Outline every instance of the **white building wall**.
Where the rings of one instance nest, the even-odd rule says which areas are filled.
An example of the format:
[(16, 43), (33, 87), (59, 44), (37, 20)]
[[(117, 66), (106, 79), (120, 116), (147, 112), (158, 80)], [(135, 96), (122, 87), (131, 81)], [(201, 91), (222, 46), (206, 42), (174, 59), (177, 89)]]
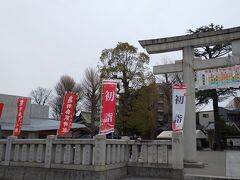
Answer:
[(30, 117), (31, 118), (42, 118), (46, 119), (49, 118), (49, 106), (35, 104), (31, 104)]
[(213, 111), (202, 111), (204, 112), (199, 112), (199, 122), (202, 126), (207, 127), (207, 126), (210, 122), (214, 122), (214, 115)]
[[(17, 99), (21, 96), (16, 96), (10, 95), (0, 94), (0, 102), (4, 103), (4, 107), (2, 115), (1, 122), (6, 123), (16, 124), (15, 123), (16, 119), (17, 107)], [(24, 113), (24, 117), (23, 124), (30, 124), (30, 119), (29, 121), (30, 113), (31, 100), (32, 99), (28, 98), (27, 105)]]

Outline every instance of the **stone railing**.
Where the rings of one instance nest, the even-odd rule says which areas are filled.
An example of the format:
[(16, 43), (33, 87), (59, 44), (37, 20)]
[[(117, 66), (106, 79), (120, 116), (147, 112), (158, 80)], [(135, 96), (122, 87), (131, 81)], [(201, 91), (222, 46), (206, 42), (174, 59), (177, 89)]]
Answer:
[(170, 160), (169, 162), (170, 157), (171, 147), (171, 141), (129, 141), (129, 144), (132, 150), (131, 159), (130, 157), (129, 162), (138, 163), (152, 163), (163, 164), (167, 165), (170, 164)]
[(5, 160), (6, 148), (7, 144), (7, 140), (5, 139), (1, 139), (0, 142), (0, 162), (2, 165)]
[(183, 169), (182, 144), (182, 134), (173, 135), (173, 141), (135, 141), (124, 138), (120, 140), (110, 139), (106, 139), (106, 137), (102, 135), (98, 135), (91, 139), (59, 139), (55, 136), (50, 135), (45, 139), (18, 139), (12, 136), (5, 140), (0, 140), (0, 165), (11, 166), (24, 166), (50, 168), (73, 169), (82, 170), (101, 171), (140, 164), (143, 165), (153, 164), (174, 169)]

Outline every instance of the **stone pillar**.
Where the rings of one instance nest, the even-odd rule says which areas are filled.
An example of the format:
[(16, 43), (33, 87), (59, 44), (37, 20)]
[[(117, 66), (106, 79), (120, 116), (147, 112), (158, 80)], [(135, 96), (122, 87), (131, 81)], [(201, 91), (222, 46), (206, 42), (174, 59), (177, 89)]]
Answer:
[(27, 144), (23, 144), (21, 148), (21, 160), (22, 162), (26, 162), (28, 158), (26, 157), (28, 156), (27, 149), (27, 147), (28, 149)]
[(184, 139), (183, 137), (184, 143), (184, 160), (187, 162), (196, 162), (196, 121), (195, 94), (195, 74), (193, 68), (193, 66), (194, 52), (192, 47), (184, 47), (183, 52), (183, 72), (184, 84), (186, 85), (187, 89), (186, 106), (184, 124), (184, 129), (183, 127), (184, 133)]
[(5, 149), (5, 145), (4, 144), (0, 144), (0, 162), (3, 161), (4, 161), (4, 160), (5, 156), (4, 158)]
[(92, 161), (92, 148), (90, 144), (87, 144), (83, 146), (83, 155), (82, 164), (85, 165), (91, 165)]
[(107, 146), (106, 152), (107, 151), (106, 157), (107, 155), (107, 159), (106, 163), (107, 165), (111, 163), (111, 146), (109, 143)]
[(148, 162), (148, 147), (145, 143), (144, 145), (141, 145), (140, 160), (140, 162), (146, 162), (144, 163)]
[(12, 151), (12, 147), (13, 141), (17, 139), (17, 137), (15, 136), (8, 136), (7, 141), (6, 149), (5, 156), (5, 160), (4, 164), (7, 165), (9, 165), (11, 157)]
[(69, 144), (67, 144), (67, 146), (66, 144), (64, 148), (63, 163), (66, 164), (71, 164), (73, 161), (73, 146)]
[(57, 164), (61, 164), (62, 163), (63, 155), (63, 149), (62, 144), (58, 144), (56, 145), (55, 154), (55, 161), (53, 161)]
[(131, 158), (131, 162), (138, 162), (138, 158), (139, 154), (138, 149), (138, 145), (133, 144), (132, 147), (132, 153)]
[(168, 162), (168, 150), (167, 145), (160, 145), (162, 146), (158, 146), (157, 149), (157, 155), (158, 159), (157, 160), (158, 163), (167, 164)]
[[(172, 163), (173, 169), (183, 169), (184, 165), (183, 167), (183, 137), (182, 132), (178, 131), (180, 132), (173, 132), (172, 135)], [(190, 142), (189, 143), (190, 145)]]
[(36, 162), (41, 163), (42, 163), (44, 159), (44, 154), (43, 156), (44, 152), (43, 153), (44, 149), (44, 145), (43, 144), (39, 144), (37, 145), (36, 158)]
[(125, 145), (123, 143), (121, 146), (120, 159), (120, 161), (123, 162), (125, 161)]
[(130, 155), (129, 144), (128, 146), (128, 141), (130, 141), (130, 138), (128, 136), (124, 136), (122, 137), (121, 138), (121, 139), (126, 141), (126, 145), (124, 147), (124, 162), (129, 162)]
[(34, 162), (36, 159), (36, 155), (35, 157), (36, 153), (36, 148), (35, 144), (30, 144), (29, 150), (29, 154), (28, 158), (29, 156), (28, 161), (30, 162)]
[(53, 152), (53, 142), (56, 138), (58, 136), (53, 135), (49, 135), (48, 137), (47, 135), (46, 144), (45, 159), (44, 163), (44, 167), (46, 168), (50, 168), (52, 160)]
[(82, 164), (82, 149), (81, 145), (75, 145), (75, 151), (74, 160), (74, 164)]
[(119, 163), (120, 163), (121, 159), (121, 145), (119, 144), (115, 147), (117, 148), (116, 150), (116, 154), (117, 158), (116, 156), (116, 162)]
[(111, 164), (114, 164), (116, 161), (116, 146), (117, 145), (113, 144), (111, 150), (111, 162), (110, 160)]
[(18, 160), (19, 162), (20, 156), (20, 145), (19, 144), (15, 144), (13, 155), (13, 161), (17, 162)]
[(101, 166), (106, 164), (106, 135), (96, 135), (95, 138), (95, 142), (94, 157), (94, 161), (95, 165), (99, 165)]
[(148, 146), (148, 163), (157, 163), (158, 158), (157, 157), (157, 145), (153, 144), (153, 145)]

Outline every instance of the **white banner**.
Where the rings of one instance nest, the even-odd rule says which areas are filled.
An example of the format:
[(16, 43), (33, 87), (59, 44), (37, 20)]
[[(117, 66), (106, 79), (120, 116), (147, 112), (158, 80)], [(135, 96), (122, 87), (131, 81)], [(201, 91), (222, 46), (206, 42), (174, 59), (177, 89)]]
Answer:
[(172, 123), (172, 130), (175, 131), (183, 130), (183, 126), (185, 113), (186, 95), (186, 86), (184, 85), (173, 85), (172, 90), (172, 112), (173, 116)]
[(240, 85), (240, 66), (238, 65), (230, 67), (223, 68), (211, 69), (210, 69), (199, 71), (197, 71), (197, 75), (196, 73), (197, 79), (196, 86), (198, 90), (212, 89), (223, 88), (227, 88), (231, 87), (238, 88)]

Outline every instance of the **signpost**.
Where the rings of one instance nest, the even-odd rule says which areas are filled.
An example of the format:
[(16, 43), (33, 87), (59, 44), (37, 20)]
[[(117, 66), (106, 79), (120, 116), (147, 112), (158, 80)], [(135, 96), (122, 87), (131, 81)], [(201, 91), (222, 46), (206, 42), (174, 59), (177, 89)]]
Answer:
[(233, 87), (234, 88), (238, 88), (240, 85), (240, 66), (235, 65), (237, 66), (225, 67), (226, 68), (209, 69), (198, 71), (197, 72), (197, 79), (196, 86), (198, 90), (212, 89), (225, 88)]

